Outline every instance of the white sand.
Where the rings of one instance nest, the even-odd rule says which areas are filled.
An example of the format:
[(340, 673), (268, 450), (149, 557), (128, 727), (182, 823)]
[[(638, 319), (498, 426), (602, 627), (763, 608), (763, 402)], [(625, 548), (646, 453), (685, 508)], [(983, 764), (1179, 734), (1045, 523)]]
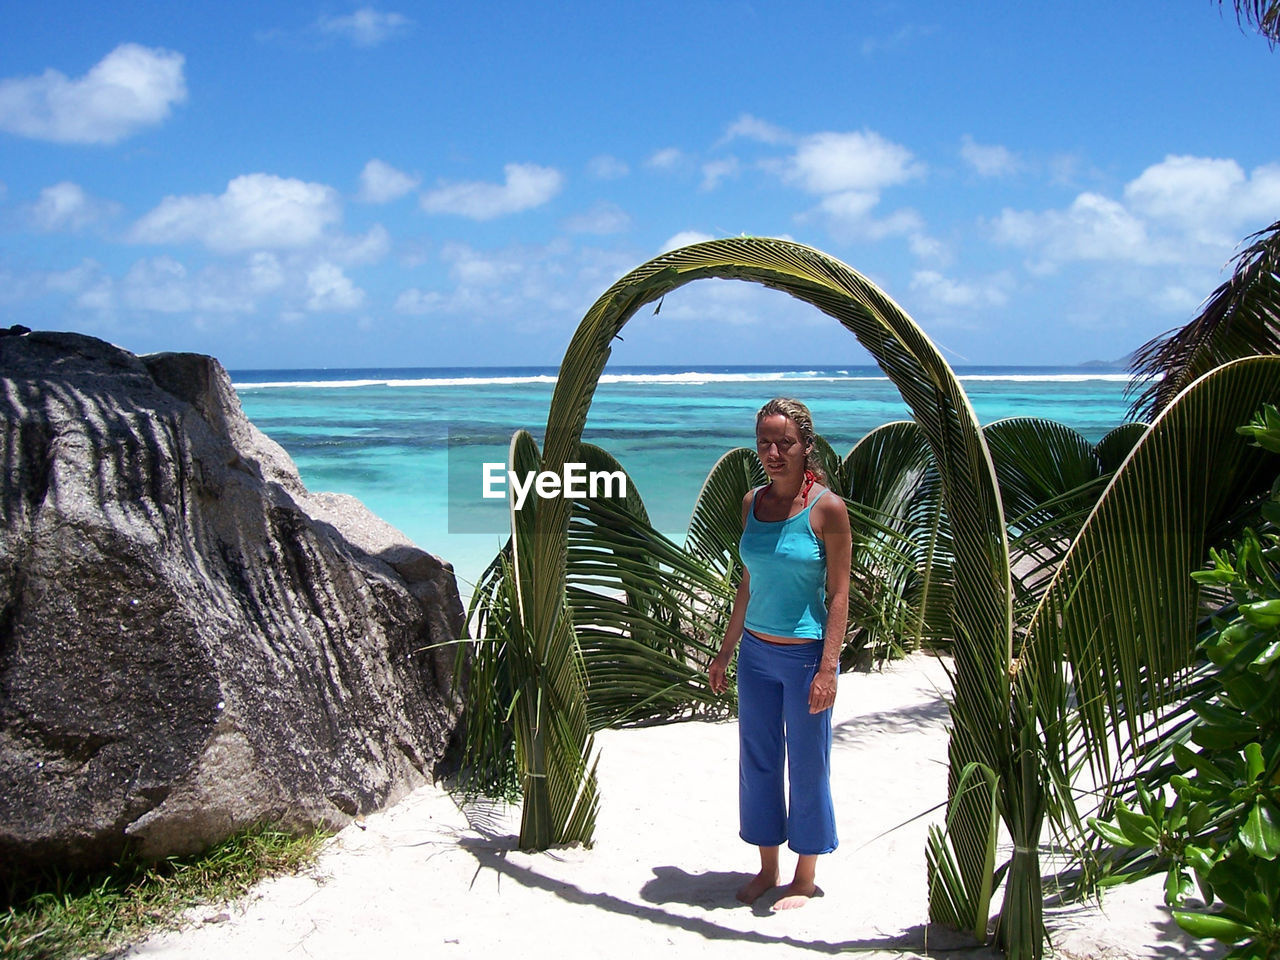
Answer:
[[(680, 956), (717, 957), (778, 956), (780, 946), (819, 955), (851, 950), (876, 955), (919, 956), (926, 950), (925, 834), (928, 825), (941, 820), (941, 812), (925, 813), (945, 798), (945, 673), (935, 659), (918, 654), (879, 673), (842, 675), (835, 713), (834, 791), (842, 846), (819, 862), (820, 895), (800, 910), (771, 913), (772, 894), (752, 908), (736, 903), (733, 892), (755, 871), (755, 851), (736, 837), (736, 729), (734, 723), (684, 723), (600, 734), (602, 806), (595, 847), (532, 855), (514, 850), (517, 810), (471, 809), (465, 815), (442, 789), (427, 787), (332, 839), (315, 868), (305, 875), (268, 881), (235, 906), (195, 910), (189, 929), (150, 938), (127, 955), (152, 958), (425, 958), (519, 956), (574, 958)], [(1103, 905), (1051, 912), (1050, 922), (1058, 955), (1075, 958), (1222, 956), (1184, 937), (1161, 904), (1158, 880), (1111, 892)], [(996, 957), (986, 948), (964, 949), (954, 937), (929, 930), (929, 947), (936, 956)], [(784, 853), (784, 870), (795, 860)]]

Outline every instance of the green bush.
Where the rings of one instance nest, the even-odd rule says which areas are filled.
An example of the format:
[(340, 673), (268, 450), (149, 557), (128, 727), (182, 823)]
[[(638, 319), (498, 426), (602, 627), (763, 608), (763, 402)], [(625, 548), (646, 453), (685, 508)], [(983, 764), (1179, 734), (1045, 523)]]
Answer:
[[(1135, 787), (1135, 804), (1118, 803), (1113, 821), (1090, 820), (1095, 830), (1107, 843), (1131, 852), (1124, 869), (1102, 882), (1117, 883), (1165, 869), (1165, 898), (1177, 908), (1198, 889), (1205, 907), (1172, 911), (1179, 925), (1194, 936), (1236, 945), (1228, 958), (1280, 958), (1280, 535), (1246, 530), (1230, 550), (1211, 551), (1211, 568), (1192, 574), (1199, 583), (1230, 595), (1200, 647), (1211, 666), (1211, 695), (1190, 705), (1197, 718), (1190, 728), (1190, 742), (1173, 742), (1169, 747), (1177, 772), (1165, 768)], [(1243, 431), (1264, 447), (1280, 453), (1280, 414), (1269, 406)], [(1272, 529), (1280, 522), (1280, 500), (1274, 487), (1272, 500), (1261, 507), (1262, 520)]]
[(297, 872), (315, 859), (327, 834), (319, 831), (298, 836), (266, 827), (240, 832), (201, 854), (153, 861), (127, 860), (110, 869), (93, 873), (52, 871), (16, 880), (0, 893), (0, 956), (17, 960), (53, 960), (57, 958), (100, 955), (159, 930), (178, 926), (183, 910), (202, 904), (221, 903), (238, 897), (266, 876)]

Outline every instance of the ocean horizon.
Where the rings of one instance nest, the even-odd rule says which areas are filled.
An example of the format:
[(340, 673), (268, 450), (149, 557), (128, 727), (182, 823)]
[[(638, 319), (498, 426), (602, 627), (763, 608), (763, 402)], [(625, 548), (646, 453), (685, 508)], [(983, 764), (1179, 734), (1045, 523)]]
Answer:
[[(541, 443), (558, 365), (235, 369), (229, 372), (248, 417), (292, 456), (309, 490), (351, 494), (421, 547), (453, 563), (463, 596), (507, 538), (503, 501), (481, 501), (480, 462), (505, 462), (511, 434), (525, 428)], [(870, 429), (911, 416), (896, 389), (881, 370), (872, 364), (748, 365), (683, 364), (679, 365), (610, 365), (600, 379), (583, 436), (611, 452), (629, 473), (657, 529), (681, 542), (703, 479), (724, 452), (753, 443), (755, 410), (774, 395), (794, 396), (811, 407), (817, 429), (842, 456)], [(954, 365), (980, 423), (1021, 416), (1044, 417), (1066, 424), (1094, 442), (1125, 420), (1132, 398), (1125, 393), (1132, 376), (1113, 365), (1080, 366)]]

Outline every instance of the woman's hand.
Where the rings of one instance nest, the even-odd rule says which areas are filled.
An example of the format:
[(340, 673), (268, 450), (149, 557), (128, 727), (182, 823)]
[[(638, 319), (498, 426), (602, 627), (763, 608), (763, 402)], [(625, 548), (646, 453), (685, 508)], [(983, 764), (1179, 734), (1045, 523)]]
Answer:
[(809, 714), (817, 714), (831, 708), (835, 701), (837, 685), (837, 671), (833, 668), (821, 667), (815, 675), (810, 687), (809, 698)]
[(713, 693), (718, 694), (724, 693), (728, 689), (727, 671), (731, 655), (723, 651), (711, 662), (708, 671), (709, 686)]

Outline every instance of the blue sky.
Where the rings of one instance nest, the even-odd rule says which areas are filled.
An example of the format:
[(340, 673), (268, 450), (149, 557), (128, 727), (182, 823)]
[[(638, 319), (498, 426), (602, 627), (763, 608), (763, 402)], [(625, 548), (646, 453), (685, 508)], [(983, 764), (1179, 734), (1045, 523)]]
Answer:
[[(1192, 317), (1244, 237), (1280, 218), (1280, 55), (1211, 0), (1051, 3), (591, 2), (344, 5), (335, 3), (91, 4), (6, 4), (0, 31), (0, 322), (91, 333), (136, 351), (191, 350), (216, 354), (229, 368), (556, 364), (588, 305), (626, 270), (684, 241), (740, 234), (786, 236), (826, 251), (869, 276), (909, 311), (956, 362), (1061, 364), (1113, 359)], [(701, 281), (670, 295), (659, 316), (636, 317), (612, 355), (616, 363), (858, 363), (867, 359), (851, 336), (811, 308), (748, 283)]]

